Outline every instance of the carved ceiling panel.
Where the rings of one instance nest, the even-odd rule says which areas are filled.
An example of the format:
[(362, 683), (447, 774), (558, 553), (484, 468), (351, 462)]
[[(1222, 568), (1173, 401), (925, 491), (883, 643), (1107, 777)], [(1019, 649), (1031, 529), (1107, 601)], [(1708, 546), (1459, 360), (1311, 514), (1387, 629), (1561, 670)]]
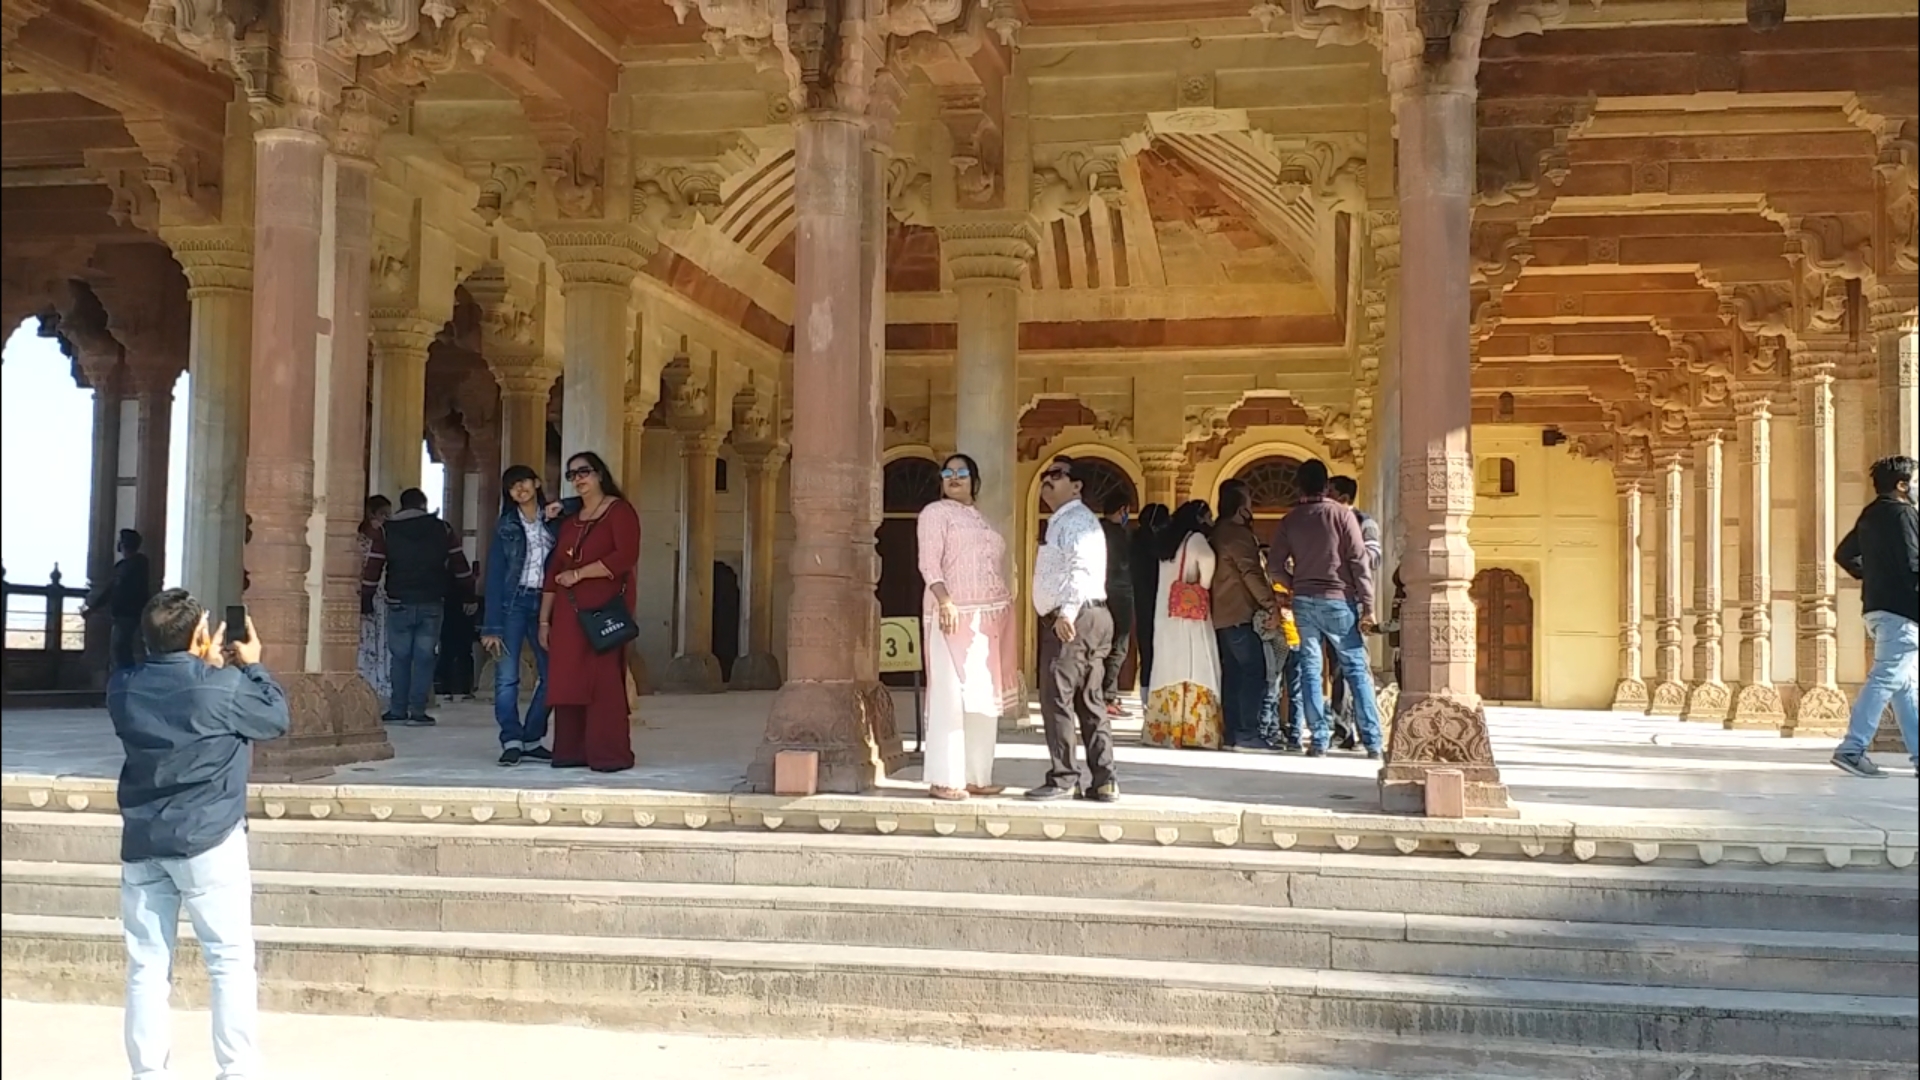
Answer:
[(1138, 155), (1143, 185), (1169, 283), (1189, 285), (1238, 284), (1307, 284), (1313, 282), (1311, 271), (1256, 212), (1212, 170), (1194, 159), (1190, 147), (1199, 140), (1157, 141)]

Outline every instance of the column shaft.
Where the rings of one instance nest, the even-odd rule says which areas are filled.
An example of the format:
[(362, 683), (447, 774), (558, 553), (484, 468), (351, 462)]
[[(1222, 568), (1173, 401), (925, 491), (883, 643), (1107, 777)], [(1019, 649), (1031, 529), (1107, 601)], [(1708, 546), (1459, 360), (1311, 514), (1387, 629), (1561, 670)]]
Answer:
[(871, 577), (872, 537), (857, 535), (878, 487), (879, 464), (863, 414), (870, 402), (868, 323), (872, 303), (861, 241), (869, 202), (879, 198), (867, 185), (865, 133), (860, 121), (834, 112), (808, 113), (796, 126), (796, 300), (791, 507), (796, 532), (789, 560), (793, 583), (789, 605), (788, 676), (770, 711), (768, 732), (748, 773), (752, 788), (771, 790), (774, 754), (787, 750), (817, 752), (820, 790), (852, 793), (870, 788), (882, 772), (882, 756), (875, 732), (877, 697), (858, 681), (871, 603), (855, 604), (858, 592)]
[[(376, 389), (369, 494), (383, 494), (397, 502), (399, 492), (420, 486), (425, 430), (425, 380), (431, 336), (426, 323), (398, 328), (382, 327), (377, 337), (375, 352)], [(412, 325), (414, 319), (397, 320)]]
[(714, 485), (720, 435), (710, 430), (680, 432), (679, 446), (683, 469), (681, 510), (679, 639), (675, 658), (663, 676), (663, 685), (678, 692), (709, 693), (726, 689), (719, 663), (713, 652), (713, 568), (715, 559), (716, 503)]
[(1694, 635), (1693, 674), (1682, 719), (1723, 723), (1727, 715), (1731, 696), (1725, 681), (1723, 667), (1722, 585), (1723, 565), (1723, 440), (1719, 430), (1710, 430), (1696, 441), (1694, 448)]
[[(89, 589), (99, 589), (109, 581), (117, 558), (119, 475), (122, 435), (123, 398), (116, 373), (96, 377), (93, 392), (93, 437), (87, 566)], [(85, 625), (85, 652), (101, 672), (107, 671), (111, 624), (104, 610)]]
[(1907, 327), (1880, 332), (1877, 337), (1878, 369), (1881, 409), (1881, 456), (1903, 455), (1920, 458), (1920, 362), (1916, 359), (1913, 331)]
[[(501, 425), (502, 469), (515, 464), (526, 465), (544, 476), (547, 456), (548, 412), (554, 378), (549, 374), (542, 378), (501, 377)], [(630, 482), (636, 478), (622, 477)]]
[(246, 505), (245, 466), (250, 437), (252, 243), (243, 229), (223, 228), (167, 230), (166, 239), (188, 276), (191, 311), (189, 358), (190, 382), (186, 514), (181, 584), (215, 612), (242, 601)]
[(746, 531), (747, 655), (735, 664), (731, 685), (738, 690), (775, 689), (781, 684), (781, 665), (773, 650), (773, 597), (779, 477), (786, 450), (783, 444), (748, 447), (742, 452), (746, 466), (745, 519)]
[(1659, 484), (1660, 514), (1655, 581), (1656, 633), (1655, 682), (1648, 711), (1652, 715), (1679, 716), (1685, 707), (1687, 688), (1681, 677), (1683, 630), (1683, 571), (1684, 475), (1682, 457), (1675, 452), (1661, 459)]
[(1835, 566), (1831, 558), (1836, 545), (1837, 462), (1834, 423), (1834, 358), (1826, 355), (1801, 354), (1794, 357), (1804, 452), (1798, 559), (1796, 664), (1798, 686), (1790, 733), (1803, 736), (1840, 735), (1848, 720), (1848, 704), (1837, 683), (1838, 658)]
[[(631, 497), (637, 499), (644, 486), (644, 461), (645, 421), (655, 399), (630, 396), (626, 399), (626, 409), (624, 416), (621, 476)], [(631, 693), (636, 698), (652, 694), (650, 675), (638, 639), (627, 648), (627, 664)], [(636, 581), (641, 580), (637, 565), (645, 559), (643, 553), (636, 561)]]
[[(1013, 550), (1018, 531), (1017, 438), (1019, 411), (1017, 399), (1018, 289), (1017, 281), (982, 277), (956, 282), (959, 303), (956, 359), (956, 449), (977, 460), (982, 472), (978, 508)], [(1018, 581), (1007, 566), (1008, 582)]]
[[(1184, 450), (1177, 447), (1144, 447), (1139, 451), (1144, 483), (1143, 505), (1164, 504), (1170, 511), (1178, 507), (1178, 486), (1181, 472), (1186, 463)], [(1009, 544), (1013, 543), (1018, 533), (1008, 536)]]
[(1475, 611), (1470, 593), (1475, 564), (1467, 527), (1473, 509), (1474, 475), (1471, 445), (1469, 230), (1475, 173), (1475, 97), (1472, 89), (1431, 85), (1397, 100), (1402, 257), (1405, 277), (1420, 284), (1404, 293), (1404, 319), (1421, 331), (1402, 343), (1402, 510), (1406, 523), (1406, 553), (1402, 568), (1408, 598), (1403, 609), (1404, 677), (1380, 785), (1383, 805), (1388, 811), (1417, 812), (1424, 810), (1426, 774), (1436, 766), (1464, 773), (1468, 812), (1512, 814), (1494, 758), (1476, 685)]
[(1763, 396), (1741, 401), (1740, 435), (1745, 451), (1747, 512), (1742, 518), (1739, 575), (1741, 613), (1738, 678), (1726, 726), (1778, 729), (1785, 720), (1785, 710), (1773, 678), (1771, 543), (1771, 400)]
[(1649, 692), (1642, 671), (1641, 607), (1642, 575), (1643, 481), (1638, 475), (1618, 476), (1617, 487), (1620, 503), (1620, 600), (1621, 623), (1619, 633), (1619, 676), (1612, 707), (1617, 711), (1645, 712), (1650, 703)]
[(173, 397), (172, 380), (178, 372), (155, 373), (158, 384), (150, 382), (138, 387), (139, 414), (137, 439), (138, 449), (135, 527), (143, 536), (143, 552), (149, 557), (156, 588), (163, 582), (167, 564), (168, 505)]

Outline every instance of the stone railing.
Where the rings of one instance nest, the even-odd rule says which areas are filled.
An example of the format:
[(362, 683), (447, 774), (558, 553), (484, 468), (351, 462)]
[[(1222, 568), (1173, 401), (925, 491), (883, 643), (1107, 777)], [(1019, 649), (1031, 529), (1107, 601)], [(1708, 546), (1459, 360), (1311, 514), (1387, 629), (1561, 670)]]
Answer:
[(46, 585), (21, 585), (8, 580), (0, 569), (0, 595), (4, 596), (5, 628), (4, 655), (4, 690), (8, 705), (28, 703), (29, 696), (54, 695), (98, 695), (99, 675), (84, 654), (84, 624), (78, 612), (87, 590), (64, 585), (62, 575), (56, 565)]

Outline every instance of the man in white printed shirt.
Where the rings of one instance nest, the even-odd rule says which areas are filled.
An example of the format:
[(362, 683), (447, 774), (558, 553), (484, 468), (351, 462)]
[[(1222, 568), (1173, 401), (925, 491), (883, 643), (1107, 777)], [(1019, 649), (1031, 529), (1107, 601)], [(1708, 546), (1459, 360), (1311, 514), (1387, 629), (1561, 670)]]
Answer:
[[(1119, 793), (1113, 766), (1113, 742), (1104, 699), (1104, 664), (1112, 646), (1114, 627), (1106, 602), (1106, 538), (1098, 518), (1080, 499), (1087, 472), (1070, 457), (1053, 458), (1041, 475), (1041, 496), (1052, 512), (1044, 545), (1036, 557), (1032, 593), (1035, 610), (1042, 617), (1039, 686), (1050, 765), (1045, 783), (1025, 793), (1028, 799), (1043, 801), (1078, 796), (1102, 802), (1113, 802)], [(1086, 753), (1090, 784), (1083, 789), (1074, 756), (1074, 721)]]

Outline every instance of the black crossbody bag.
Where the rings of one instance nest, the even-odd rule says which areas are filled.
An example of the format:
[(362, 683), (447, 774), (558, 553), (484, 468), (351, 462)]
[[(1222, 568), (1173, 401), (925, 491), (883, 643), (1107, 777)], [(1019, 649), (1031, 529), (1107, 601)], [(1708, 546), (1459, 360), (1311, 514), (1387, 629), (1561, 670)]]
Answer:
[[(604, 605), (583, 609), (578, 603), (571, 588), (564, 590), (568, 601), (579, 621), (588, 644), (597, 655), (616, 650), (638, 637), (638, 626), (628, 608), (625, 596), (626, 584), (624, 579), (620, 591)], [(572, 569), (579, 569), (579, 557), (588, 536), (600, 518), (586, 522), (570, 556), (575, 565)]]

